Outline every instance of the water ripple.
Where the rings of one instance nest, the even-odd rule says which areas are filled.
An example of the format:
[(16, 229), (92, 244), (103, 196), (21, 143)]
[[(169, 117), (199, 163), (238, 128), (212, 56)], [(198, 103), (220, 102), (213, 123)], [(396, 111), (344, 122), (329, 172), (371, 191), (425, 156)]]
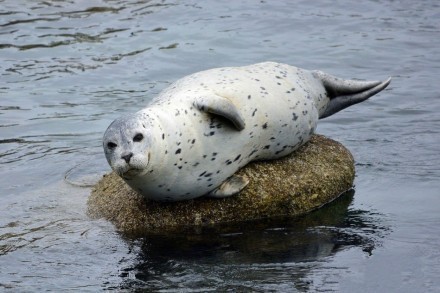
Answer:
[[(15, 291), (84, 291), (146, 289), (170, 290), (279, 291), (358, 291), (361, 285), (365, 290), (394, 291), (435, 290), (439, 274), (438, 257), (438, 194), (440, 128), (438, 95), (439, 40), (438, 4), (434, 1), (321, 1), (318, 5), (313, 1), (231, 1), (226, 5), (220, 1), (163, 1), (159, 0), (115, 1), (0, 1), (0, 215), (0, 288)], [(267, 60), (280, 61), (349, 78), (380, 79), (392, 74), (393, 82), (387, 90), (370, 100), (319, 123), (320, 132), (340, 141), (353, 153), (356, 163), (358, 192), (349, 208), (338, 208), (305, 220), (262, 227), (257, 225), (243, 226), (218, 234), (211, 231), (132, 240), (115, 235), (109, 223), (91, 221), (84, 216), (88, 187), (109, 168), (102, 153), (101, 138), (106, 128), (117, 116), (139, 110), (172, 81), (190, 73), (214, 67), (248, 64)], [(397, 264), (395, 273), (388, 263)]]

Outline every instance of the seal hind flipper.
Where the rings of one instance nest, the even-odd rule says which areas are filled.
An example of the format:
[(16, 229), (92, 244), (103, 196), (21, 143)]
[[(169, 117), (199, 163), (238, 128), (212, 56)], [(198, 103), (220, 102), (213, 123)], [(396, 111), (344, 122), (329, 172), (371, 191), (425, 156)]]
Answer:
[(227, 119), (240, 131), (245, 128), (245, 123), (243, 118), (237, 107), (228, 99), (224, 97), (217, 95), (211, 95), (207, 97), (198, 97), (193, 105), (201, 111), (221, 116)]
[(238, 175), (232, 175), (218, 187), (207, 194), (206, 196), (214, 198), (223, 198), (231, 196), (235, 194), (236, 194), (242, 190), (248, 185), (249, 181), (248, 177), (243, 175), (242, 176)]
[(362, 102), (386, 88), (391, 81), (391, 77), (384, 81), (369, 81), (347, 80), (340, 79), (320, 71), (313, 72), (314, 76), (320, 79), (325, 88), (330, 99), (330, 101), (325, 111), (320, 115), (319, 119), (322, 119), (332, 115), (352, 105)]

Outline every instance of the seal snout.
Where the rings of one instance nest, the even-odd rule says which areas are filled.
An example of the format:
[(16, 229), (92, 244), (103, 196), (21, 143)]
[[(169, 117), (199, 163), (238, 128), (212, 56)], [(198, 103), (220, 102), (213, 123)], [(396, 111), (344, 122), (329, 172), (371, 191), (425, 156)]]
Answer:
[(130, 153), (122, 155), (121, 158), (125, 160), (124, 161), (128, 164), (129, 163), (131, 158), (133, 157), (133, 153), (131, 151)]

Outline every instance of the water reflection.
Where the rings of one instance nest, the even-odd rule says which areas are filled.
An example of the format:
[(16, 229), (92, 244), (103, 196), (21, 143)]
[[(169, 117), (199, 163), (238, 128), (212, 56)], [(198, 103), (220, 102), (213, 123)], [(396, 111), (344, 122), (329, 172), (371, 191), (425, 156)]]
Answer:
[[(278, 283), (284, 274), (287, 281), (284, 285), (293, 286), (299, 290), (307, 289), (307, 276), (318, 267), (322, 266), (339, 251), (353, 247), (362, 249), (367, 256), (373, 254), (374, 248), (381, 244), (382, 238), (390, 232), (383, 215), (361, 210), (353, 210), (349, 208), (354, 196), (354, 191), (350, 191), (326, 206), (308, 215), (296, 219), (268, 220), (242, 224), (205, 228), (199, 231), (187, 231), (177, 234), (149, 235), (139, 238), (128, 239), (136, 249), (137, 259), (134, 264), (123, 269), (121, 275), (123, 279), (122, 288), (184, 288), (221, 289), (234, 288), (238, 285), (246, 287), (243, 282), (249, 281), (255, 290), (255, 282), (259, 283), (263, 288), (271, 282), (271, 276), (277, 274)], [(267, 288), (274, 289), (274, 283)]]

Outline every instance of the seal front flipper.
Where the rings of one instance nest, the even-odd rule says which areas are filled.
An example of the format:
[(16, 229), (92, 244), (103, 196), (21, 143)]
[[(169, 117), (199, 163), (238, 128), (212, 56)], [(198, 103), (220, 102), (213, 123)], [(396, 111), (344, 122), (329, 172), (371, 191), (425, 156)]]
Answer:
[(206, 97), (197, 98), (193, 105), (201, 111), (221, 116), (231, 121), (234, 126), (240, 131), (245, 128), (245, 123), (243, 118), (240, 112), (236, 106), (228, 99), (224, 97), (217, 95), (210, 95)]
[(247, 176), (241, 175), (232, 175), (218, 187), (206, 195), (206, 196), (214, 198), (223, 198), (231, 196), (238, 193), (239, 192), (245, 188), (249, 182), (249, 180)]

